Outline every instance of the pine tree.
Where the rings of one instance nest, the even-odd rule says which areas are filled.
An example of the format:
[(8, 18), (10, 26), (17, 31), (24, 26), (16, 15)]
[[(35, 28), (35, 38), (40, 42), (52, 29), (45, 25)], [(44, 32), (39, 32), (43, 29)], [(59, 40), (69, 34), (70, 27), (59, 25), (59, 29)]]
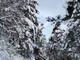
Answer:
[[(49, 54), (50, 52), (49, 59), (51, 60), (55, 59), (53, 60), (77, 60), (75, 59), (79, 60), (80, 59), (79, 56), (79, 50), (76, 49), (79, 49), (79, 34), (80, 36), (79, 31), (79, 27), (80, 21), (79, 14), (80, 16), (79, 11), (80, 10), (79, 3), (80, 5), (79, 1), (75, 0), (71, 0), (67, 2), (68, 4), (66, 5), (68, 5), (67, 9), (68, 15), (65, 16), (65, 18), (60, 19), (56, 21), (56, 19), (51, 20), (53, 19), (52, 18), (47, 21), (52, 22), (55, 20), (56, 24), (53, 25), (56, 27), (53, 28), (52, 35), (49, 40), (51, 42), (49, 43), (51, 46), (52, 47), (48, 49)], [(63, 21), (64, 22), (65, 19), (65, 22), (70, 22), (68, 23), (67, 23), (68, 29), (69, 27), (68, 33), (65, 34), (67, 35), (62, 34), (66, 31), (63, 30), (59, 28), (60, 24), (62, 24)], [(60, 31), (64, 31), (63, 33), (58, 32)], [(58, 21), (59, 23), (59, 25), (58, 26)], [(60, 23), (59, 20), (60, 21), (61, 19), (61, 21)], [(74, 11), (73, 9), (74, 7)], [(57, 35), (56, 33), (57, 31)]]
[[(4, 37), (5, 34), (6, 38), (7, 36), (7, 43), (8, 41), (11, 45), (12, 46), (14, 47), (16, 52), (25, 58), (32, 60), (37, 58), (36, 57), (35, 55), (34, 57), (35, 53), (34, 55), (35, 51), (35, 48), (37, 48), (36, 42), (39, 38), (40, 40), (40, 37), (36, 39), (36, 36), (41, 35), (36, 33), (39, 33), (36, 31), (39, 31), (38, 26), (38, 22), (36, 14), (38, 14), (38, 9), (37, 11), (36, 6), (39, 4), (34, 0), (4, 0), (6, 1), (2, 0), (0, 2), (0, 31), (1, 29), (0, 34), (1, 35)], [(3, 36), (3, 32), (4, 34)]]
[[(72, 26), (72, 28), (69, 29), (69, 33), (67, 35), (65, 40), (67, 42), (67, 47), (66, 47), (66, 50), (68, 52), (68, 55), (70, 55), (72, 57), (72, 60), (74, 59), (74, 60), (76, 59), (79, 60), (80, 58), (79, 58), (79, 53), (76, 52), (80, 52), (77, 49), (79, 48), (79, 36), (80, 34), (79, 33), (80, 18), (79, 17), (80, 17), (80, 13), (79, 13), (80, 11), (79, 10), (80, 10), (79, 4), (80, 5), (80, 2), (78, 0), (72, 0), (71, 2), (73, 2), (74, 3), (74, 10), (72, 14), (73, 15), (70, 19), (73, 19), (73, 21), (71, 22), (73, 24), (69, 25), (69, 27)], [(77, 22), (77, 23), (76, 22)], [(75, 24), (76, 23), (76, 24)], [(77, 55), (77, 56), (76, 56)]]

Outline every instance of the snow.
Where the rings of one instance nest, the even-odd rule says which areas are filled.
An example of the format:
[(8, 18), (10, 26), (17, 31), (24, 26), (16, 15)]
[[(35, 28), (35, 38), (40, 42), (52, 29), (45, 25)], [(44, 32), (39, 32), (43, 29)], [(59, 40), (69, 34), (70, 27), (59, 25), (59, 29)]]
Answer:
[(14, 55), (16, 56), (12, 56), (11, 60), (25, 60), (22, 56), (18, 55)]
[(63, 32), (63, 36), (67, 36), (65, 35), (68, 34), (70, 29), (72, 29), (74, 25), (75, 26), (78, 24), (79, 20), (78, 20), (74, 22), (74, 19), (69, 19), (71, 20), (64, 21), (61, 23), (60, 28), (61, 30), (65, 30)]
[[(1, 5), (0, 8), (4, 10), (4, 12), (4, 14), (3, 13), (3, 12), (1, 12), (3, 15), (3, 16), (0, 17), (0, 19), (2, 19), (5, 21), (9, 21), (12, 25), (10, 27), (6, 27), (6, 30), (9, 32), (4, 32), (2, 28), (1, 27), (0, 30), (0, 60), (35, 60), (35, 55), (33, 54), (34, 52), (34, 47), (36, 47), (36, 44), (32, 42), (34, 41), (30, 40), (32, 39), (32, 34), (33, 35), (37, 35), (35, 34), (37, 30), (38, 32), (39, 28), (33, 23), (33, 21), (24, 16), (25, 12), (24, 14), (21, 10), (18, 9), (21, 9), (26, 10), (28, 8), (29, 10), (31, 6), (27, 6), (26, 7), (27, 3), (30, 3), (30, 1), (28, 2), (24, 1), (20, 0), (15, 0), (17, 1), (8, 0), (10, 1), (4, 0), (6, 1), (2, 1), (5, 3), (7, 4), (5, 4), (4, 3), (2, 7)], [(30, 32), (30, 29), (33, 29), (34, 31), (34, 33)], [(7, 5), (8, 1), (10, 5), (9, 4), (7, 8), (6, 6), (5, 7), (3, 6), (6, 5)], [(33, 13), (30, 11), (33, 15), (34, 13), (35, 18), (36, 16), (34, 11)], [(15, 42), (14, 41), (12, 45), (12, 41), (10, 44), (10, 40), (13, 41), (15, 40)], [(2, 27), (2, 25), (0, 22), (0, 26)], [(29, 23), (27, 25), (24, 23)], [(24, 48), (26, 51), (23, 51)], [(34, 16), (30, 16), (31, 18)], [(18, 51), (19, 49), (20, 47), (20, 51)], [(27, 56), (28, 54), (29, 56), (28, 58)], [(36, 10), (36, 9), (37, 8), (33, 9)], [(3, 19), (4, 17), (6, 19)], [(32, 19), (35, 20), (35, 19), (36, 18)], [(34, 39), (35, 36), (33, 36)], [(26, 56), (26, 57), (24, 56), (25, 54)], [(22, 48), (22, 52), (21, 50)], [(9, 18), (11, 19), (8, 19)], [(14, 33), (11, 33), (12, 32)], [(22, 41), (23, 40), (25, 41)], [(15, 47), (14, 45), (15, 44)]]
[[(9, 43), (8, 38), (10, 38), (6, 36), (7, 34), (8, 33), (4, 33), (1, 29), (0, 32), (1, 30), (0, 34), (3, 36), (0, 36), (0, 60), (35, 60), (35, 57), (40, 55), (40, 57), (42, 57), (41, 56), (45, 58), (46, 56), (47, 59), (45, 60), (49, 60), (46, 52), (48, 48), (53, 48), (53, 50), (55, 46), (58, 47), (57, 49), (61, 48), (59, 49), (63, 50), (66, 49), (66, 48), (68, 44), (68, 43), (60, 41), (57, 41), (57, 43), (51, 44), (49, 46), (49, 43), (46, 43), (43, 38), (44, 38), (44, 36), (38, 36), (38, 34), (35, 33), (41, 31), (43, 31), (41, 30), (45, 27), (50, 30), (48, 30), (48, 31), (52, 30), (48, 28), (48, 25), (51, 25), (47, 22), (44, 24), (46, 25), (40, 26), (42, 25), (38, 26), (37, 26), (33, 23), (34, 22), (23, 15), (19, 15), (18, 19), (19, 18), (22, 20), (18, 21), (16, 19), (15, 23), (16, 22), (15, 28), (17, 31), (19, 35), (19, 37), (15, 37), (17, 38), (14, 37), (16, 36), (12, 37), (16, 39), (12, 39), (15, 40), (20, 40), (17, 42), (18, 41), (14, 41), (16, 42), (15, 45), (17, 46), (13, 46), (13, 45)], [(55, 32), (55, 34), (52, 34), (52, 35), (55, 40), (59, 40), (61, 39), (57, 39), (59, 36), (60, 38), (62, 33), (63, 34), (63, 38), (67, 33), (68, 35), (69, 30), (73, 28), (73, 26), (74, 26), (78, 23), (78, 19), (76, 22), (73, 22), (73, 18), (72, 20), (69, 20), (61, 22), (61, 24), (58, 30), (55, 30), (56, 34)], [(21, 4), (17, 3), (16, 3), (14, 4), (9, 7), (5, 8), (5, 10), (6, 12), (10, 10), (13, 12), (14, 10), (16, 14), (18, 12), (21, 14), (16, 7)], [(26, 27), (25, 26), (27, 25), (23, 24), (22, 26), (18, 24), (21, 23), (22, 25), (22, 21), (27, 21), (24, 23), (28, 23), (30, 25)], [(35, 36), (33, 36), (34, 40), (33, 42), (31, 39), (33, 34), (36, 35), (39, 37), (38, 38), (36, 41)], [(35, 54), (34, 53), (35, 50), (34, 47), (38, 48), (36, 49), (39, 50), (39, 53)], [(28, 30), (31, 29), (32, 29), (37, 32), (33, 33), (32, 33)], [(21, 50), (20, 54), (16, 52), (18, 52), (18, 48), (22, 49), (22, 52)], [(35, 42), (39, 42), (41, 45), (42, 46), (37, 46), (39, 45)], [(28, 57), (24, 58), (25, 56), (24, 55), (29, 55), (28, 58), (26, 58)], [(24, 7), (21, 7), (26, 10), (27, 8), (25, 8), (25, 6), (23, 5), (21, 6), (24, 6)], [(54, 27), (56, 23), (54, 23), (52, 29)], [(0, 18), (0, 19), (3, 18), (7, 18), (5, 17), (6, 16)], [(28, 10), (29, 8), (30, 10), (30, 6), (28, 6)], [(44, 60), (42, 59), (44, 58), (40, 58), (40, 60)], [(56, 32), (57, 33), (60, 33), (57, 35)], [(65, 46), (64, 45), (64, 43), (66, 43)], [(64, 40), (66, 39), (61, 38)], [(12, 32), (9, 30), (8, 30), (8, 31)], [(15, 30), (14, 33), (16, 33)], [(43, 35), (42, 32), (41, 35)], [(68, 50), (71, 51), (71, 49)], [(24, 17), (19, 17), (22, 16)], [(23, 54), (22, 56), (21, 53)], [(57, 36), (57, 38), (55, 37)], [(62, 48), (64, 47), (64, 49)], [(64, 30), (66, 31), (63, 31)], [(28, 37), (25, 37), (26, 36)], [(22, 41), (23, 40), (25, 41)]]
[[(35, 60), (35, 58), (33, 54), (30, 54), (30, 58), (29, 59), (27, 58), (23, 58), (21, 55), (17, 54), (13, 46), (12, 46), (7, 42), (4, 41), (6, 40), (0, 40), (0, 60)], [(33, 48), (31, 42), (30, 44), (30, 40), (28, 40), (29, 47), (30, 51), (33, 51)]]
[(29, 60), (35, 60), (35, 58), (33, 54), (30, 54), (31, 59)]
[(27, 39), (29, 40), (25, 41), (29, 46), (29, 49), (32, 53), (34, 45), (33, 44), (31, 40), (32, 39)]
[(56, 33), (60, 33), (62, 31), (60, 30), (55, 30)]
[[(16, 53), (15, 52), (13, 48), (12, 49), (12, 45), (10, 48), (10, 44), (7, 42), (4, 41), (6, 40), (0, 40), (0, 60), (25, 60), (23, 58)], [(15, 54), (16, 54), (16, 55), (15, 56)]]
[(4, 53), (6, 52), (0, 50), (0, 60), (9, 60), (8, 56)]
[(27, 23), (28, 21), (29, 26), (34, 29), (34, 25), (35, 26), (32, 21), (27, 18), (21, 18), (21, 19), (26, 21)]
[(20, 26), (18, 25), (16, 29), (18, 31), (20, 39), (21, 38), (23, 38), (22, 30)]
[(29, 31), (26, 31), (26, 36), (31, 37), (31, 35)]

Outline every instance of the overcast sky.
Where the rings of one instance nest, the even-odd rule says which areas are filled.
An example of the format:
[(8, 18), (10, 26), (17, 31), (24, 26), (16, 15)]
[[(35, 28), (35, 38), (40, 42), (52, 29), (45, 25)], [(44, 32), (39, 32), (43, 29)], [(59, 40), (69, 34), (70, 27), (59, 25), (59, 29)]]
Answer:
[(38, 9), (40, 13), (39, 14), (39, 19), (40, 17), (39, 22), (44, 23), (45, 27), (45, 29), (43, 31), (44, 35), (46, 35), (47, 41), (49, 37), (50, 37), (52, 29), (52, 25), (51, 27), (50, 23), (46, 22), (45, 18), (48, 16), (53, 16), (54, 17), (58, 15), (63, 15), (61, 16), (65, 15), (65, 10), (64, 6), (65, 4), (65, 0), (37, 0), (37, 1), (39, 4)]

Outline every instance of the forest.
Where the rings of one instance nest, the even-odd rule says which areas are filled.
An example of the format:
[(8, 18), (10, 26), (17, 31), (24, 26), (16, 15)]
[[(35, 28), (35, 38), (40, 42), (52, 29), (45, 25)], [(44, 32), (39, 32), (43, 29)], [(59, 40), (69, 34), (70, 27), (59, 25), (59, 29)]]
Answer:
[[(52, 28), (51, 35), (48, 40), (48, 42), (47, 43), (46, 37), (43, 32), (43, 29), (45, 29), (44, 24), (39, 22), (38, 16), (40, 13), (38, 8), (36, 7), (39, 6), (40, 6), (38, 1), (36, 0), (0, 0), (0, 60), (80, 60), (80, 0), (67, 0), (65, 4), (66, 6), (65, 8), (66, 12), (64, 16), (56, 14), (58, 15), (55, 17), (48, 17), (50, 16), (45, 17), (46, 21), (51, 23), (53, 27)], [(64, 24), (64, 28), (63, 26)], [(45, 2), (46, 4), (46, 1)], [(47, 13), (48, 15), (48, 12)]]

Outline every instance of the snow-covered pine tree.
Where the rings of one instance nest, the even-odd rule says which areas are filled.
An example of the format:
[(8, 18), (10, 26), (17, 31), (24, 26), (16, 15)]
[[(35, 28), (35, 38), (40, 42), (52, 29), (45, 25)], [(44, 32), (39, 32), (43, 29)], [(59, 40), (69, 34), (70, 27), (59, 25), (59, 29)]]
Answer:
[(53, 17), (50, 19), (53, 24), (53, 28), (54, 27), (50, 38), (49, 41), (49, 43), (48, 54), (47, 54), (49, 58), (49, 60), (54, 60), (52, 59), (56, 60), (60, 60), (63, 59), (61, 55), (63, 48), (62, 43), (63, 45), (63, 41), (61, 40), (63, 35), (64, 29), (63, 31), (60, 27), (61, 23), (60, 16), (58, 16), (56, 20), (55, 17), (53, 20)]
[[(79, 28), (80, 22), (80, 17), (79, 19), (80, 15), (80, 12), (79, 14), (80, 8), (80, 4), (79, 0), (69, 0), (71, 1), (68, 0), (67, 3), (68, 8), (67, 6), (68, 15), (65, 16), (65, 20), (64, 18), (60, 20), (62, 20), (62, 21), (59, 26), (56, 27), (56, 23), (55, 25), (55, 29), (54, 27), (52, 35), (50, 39), (50, 43), (49, 43), (51, 46), (51, 48), (47, 51), (50, 52), (49, 58), (52, 60), (54, 59), (55, 60), (79, 60), (80, 59), (79, 52), (80, 54), (79, 49), (80, 43), (79, 42), (80, 37), (79, 39), (79, 37), (80, 33), (79, 35), (80, 30), (79, 32), (80, 26)], [(62, 33), (62, 37), (61, 35), (60, 38), (56, 36), (60, 36), (58, 34), (61, 34), (61, 33), (56, 34), (58, 35), (54, 34), (59, 31), (57, 30), (60, 25), (61, 27), (61, 24), (63, 24), (64, 22), (66, 26), (63, 26), (68, 28), (66, 29), (64, 29), (66, 30)], [(73, 9), (74, 7), (74, 10), (71, 11), (71, 9)], [(63, 30), (61, 28), (59, 29)], [(56, 30), (58, 31), (55, 31)]]
[(45, 35), (43, 35), (42, 31), (43, 27), (44, 29), (43, 24), (39, 24), (36, 36), (36, 44), (35, 42), (36, 46), (34, 52), (36, 53), (34, 55), (36, 56), (36, 60), (46, 60), (46, 54), (47, 56), (46, 51), (46, 40)]
[[(34, 55), (37, 53), (37, 54), (39, 53), (34, 51), (36, 51), (35, 48), (39, 49), (40, 52), (40, 49), (39, 48), (36, 44), (36, 40), (37, 42), (39, 38), (40, 40), (40, 36), (38, 39), (37, 35), (38, 37), (38, 31), (40, 31), (42, 30), (39, 30), (38, 25), (37, 17), (36, 14), (38, 14), (38, 10), (36, 9), (36, 5), (38, 5), (38, 3), (34, 0), (0, 0), (0, 41), (4, 40), (5, 44), (6, 43), (4, 47), (6, 48), (4, 50), (3, 47), (1, 48), (0, 49), (3, 49), (4, 54), (6, 52), (8, 55), (5, 54), (6, 56), (3, 57), (10, 57), (6, 59), (10, 60), (8, 59), (14, 60), (16, 60), (14, 59), (18, 60), (18, 58), (20, 57), (17, 57), (16, 56), (18, 54), (25, 58), (25, 59), (32, 60), (37, 60), (36, 57), (38, 55)], [(15, 55), (15, 59), (13, 57), (14, 57)], [(16, 55), (13, 54), (15, 53)], [(21, 58), (19, 59), (20, 60), (21, 60)], [(36, 39), (37, 37), (37, 41)], [(1, 43), (2, 45), (2, 42)], [(5, 47), (6, 46), (8, 47)], [(2, 60), (2, 57), (1, 58)]]
[(80, 37), (79, 39), (80, 35), (80, 30), (79, 32), (80, 26), (80, 1), (78, 0), (74, 0), (70, 1), (67, 2), (71, 2), (74, 3), (74, 10), (72, 14), (72, 18), (71, 16), (70, 21), (72, 19), (74, 21), (70, 22), (69, 28), (69, 32), (67, 33), (65, 41), (66, 41), (66, 47), (67, 55), (70, 55), (72, 59), (73, 60), (77, 60), (75, 59), (79, 60), (80, 58), (79, 54), (80, 52), (79, 50), (80, 42), (79, 43)]

